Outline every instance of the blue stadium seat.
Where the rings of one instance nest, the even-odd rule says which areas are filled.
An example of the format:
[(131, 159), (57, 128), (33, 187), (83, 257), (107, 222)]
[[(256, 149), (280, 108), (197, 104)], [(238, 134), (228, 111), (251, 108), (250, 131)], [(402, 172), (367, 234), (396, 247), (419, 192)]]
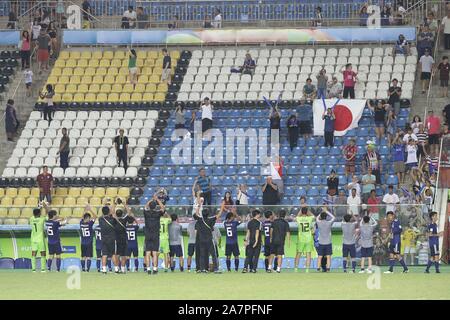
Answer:
[(315, 175), (321, 175), (323, 174), (323, 170), (322, 166), (314, 166), (312, 170), (312, 174)]
[(301, 175), (298, 180), (298, 184), (304, 186), (308, 186), (309, 184), (309, 177), (304, 175)]
[(395, 175), (389, 175), (387, 179), (386, 180), (386, 184), (389, 185), (398, 185), (398, 177)]
[(328, 149), (328, 148), (323, 146), (318, 149), (316, 154), (320, 156), (324, 156), (328, 155), (329, 150)]
[(313, 176), (310, 180), (310, 185), (318, 186), (321, 185), (321, 180), (319, 176)]
[(314, 159), (310, 156), (305, 156), (302, 160), (302, 164), (305, 165), (312, 165), (314, 163)]
[(5, 257), (4, 258), (0, 258), (0, 269), (14, 269), (14, 259)]

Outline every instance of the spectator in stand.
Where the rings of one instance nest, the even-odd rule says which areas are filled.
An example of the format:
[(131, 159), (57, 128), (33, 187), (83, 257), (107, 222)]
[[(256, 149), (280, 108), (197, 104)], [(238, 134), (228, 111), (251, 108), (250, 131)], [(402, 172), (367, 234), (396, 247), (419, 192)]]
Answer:
[(385, 5), (384, 4), (380, 13), (380, 23), (382, 27), (384, 26), (388, 26), (390, 25), (390, 21), (391, 15), (390, 8), (389, 8)]
[(288, 133), (289, 142), (291, 151), (297, 146), (299, 135), (299, 122), (296, 115), (292, 114), (288, 119), (287, 123)]
[(393, 51), (392, 55), (394, 56), (398, 54), (402, 54), (406, 56), (410, 54), (410, 45), (408, 41), (406, 39), (403, 34), (400, 34), (393, 49)]
[(383, 104), (383, 100), (378, 100), (376, 105), (374, 106), (370, 100), (367, 101), (368, 106), (373, 113), (374, 113), (375, 129), (376, 137), (379, 143), (381, 141), (385, 134), (385, 126), (386, 116), (387, 110), (391, 107), (387, 104)]
[(388, 100), (388, 104), (391, 105), (394, 109), (396, 115), (398, 115), (400, 110), (400, 102), (402, 91), (401, 87), (399, 86), (398, 85), (398, 80), (394, 78), (392, 81), (392, 85), (388, 90), (388, 95), (389, 99)]
[(222, 200), (220, 210), (221, 216), (221, 220), (225, 220), (225, 218), (228, 213), (233, 211), (234, 206), (234, 202), (232, 198), (231, 192), (227, 191), (227, 193), (226, 191), (224, 197)]
[(450, 104), (447, 104), (444, 108), (442, 112), (444, 119), (445, 123), (448, 125), (450, 125)]
[(381, 158), (379, 153), (375, 150), (375, 147), (372, 143), (367, 146), (367, 152), (364, 154), (362, 163), (363, 171), (367, 172), (369, 166), (372, 170), (372, 174), (376, 176), (376, 182), (379, 186), (381, 184), (382, 164)]
[(205, 15), (204, 22), (203, 20), (202, 28), (207, 29), (209, 29), (213, 27), (212, 25), (211, 18), (209, 15)]
[[(206, 132), (213, 127), (213, 117), (212, 113), (213, 109), (213, 105), (210, 103), (210, 99), (206, 96), (203, 100), (203, 104), (200, 107), (202, 122), (202, 133)], [(193, 112), (192, 116), (195, 120), (195, 112)]]
[(14, 105), (14, 100), (10, 99), (7, 102), (5, 113), (5, 125), (7, 140), (9, 142), (14, 142), (14, 138), (17, 132), (18, 126), (19, 128), (19, 123)]
[(222, 28), (222, 18), (220, 10), (217, 7), (214, 11), (214, 16), (213, 27), (216, 28)]
[(419, 126), (423, 124), (421, 119), (420, 116), (416, 115), (415, 115), (410, 125), (411, 128), (413, 133), (416, 134), (419, 132)]
[(333, 205), (337, 205), (334, 208), (336, 216), (337, 217), (343, 218), (344, 215), (347, 214), (347, 197), (344, 190), (340, 189), (338, 195), (334, 200)]
[(430, 50), (426, 49), (424, 54), (419, 60), (419, 72), (421, 73), (422, 87), (422, 93), (424, 94), (428, 89), (432, 71), (434, 67), (434, 60), (432, 56), (430, 54)]
[(172, 71), (171, 58), (166, 48), (164, 48), (162, 49), (163, 57), (163, 61), (162, 68), (163, 68), (161, 76), (161, 82), (167, 82), (168, 85), (172, 84), (171, 83), (171, 73)]
[(325, 121), (324, 126), (324, 141), (325, 139), (324, 146), (327, 147), (333, 147), (334, 145), (334, 130), (335, 120), (336, 118), (334, 112), (331, 108), (327, 108), (327, 110), (323, 115), (321, 119)]
[(428, 142), (428, 134), (425, 130), (425, 128), (423, 124), (420, 124), (419, 129), (419, 130), (416, 135), (417, 139), (418, 139), (417, 144), (418, 149), (417, 152), (417, 156), (420, 162), (420, 157), (424, 157), (425, 155), (424, 150), (425, 152), (425, 148)]
[(125, 170), (126, 171), (128, 167), (128, 150), (129, 142), (128, 137), (124, 135), (124, 129), (119, 129), (119, 135), (115, 137), (114, 142), (117, 158), (119, 168), (122, 161), (123, 162), (123, 166)]
[(373, 219), (378, 220), (379, 218), (379, 207), (380, 201), (376, 195), (376, 193), (375, 189), (373, 189), (370, 191), (370, 195), (368, 199), (367, 200), (368, 209), (369, 217), (370, 215)]
[(42, 72), (42, 70), (48, 70), (49, 52), (49, 47), (51, 44), (51, 38), (48, 34), (46, 30), (47, 29), (42, 28), (40, 31), (39, 35), (36, 40), (36, 46), (38, 63), (39, 73), (40, 75)]
[(406, 10), (401, 2), (397, 3), (397, 11), (395, 15), (395, 24), (398, 25), (403, 25), (404, 23), (404, 18), (406, 11)]
[(352, 215), (353, 216), (359, 216), (359, 210), (361, 203), (361, 199), (359, 195), (357, 195), (357, 191), (354, 187), (352, 190), (351, 188), (351, 193), (348, 197), (347, 200), (348, 210), (348, 214)]
[(428, 116), (425, 121), (426, 129), (427, 127), (428, 137), (429, 135), (428, 143), (430, 147), (430, 152), (437, 154), (438, 154), (439, 146), (439, 139), (441, 128), (441, 122), (439, 117), (434, 115), (433, 109), (428, 111)]
[(438, 71), (439, 69), (439, 75), (440, 85), (442, 92), (442, 97), (444, 97), (448, 98), (448, 88), (449, 80), (450, 66), (448, 56), (443, 56), (441, 61), (437, 68)]
[(403, 141), (402, 140), (402, 134), (398, 131), (395, 137), (393, 144), (391, 148), (391, 153), (392, 159), (394, 163), (393, 167), (394, 171), (398, 178), (398, 183), (401, 184), (403, 183), (405, 171), (405, 145)]
[(358, 148), (356, 144), (356, 140), (353, 138), (351, 138), (348, 144), (344, 147), (342, 151), (344, 158), (346, 162), (345, 167), (345, 174), (346, 178), (347, 178), (349, 174), (354, 176), (355, 172), (355, 164), (357, 153)]
[(322, 8), (319, 6), (317, 6), (315, 10), (315, 15), (313, 21), (313, 27), (321, 27), (322, 25), (323, 19), (322, 12)]
[(367, 26), (367, 22), (369, 15), (367, 12), (367, 6), (365, 3), (361, 8), (359, 14), (359, 25), (362, 26)]
[(345, 70), (342, 71), (344, 83), (343, 98), (347, 99), (348, 98), (350, 97), (350, 99), (355, 99), (355, 91), (354, 89), (357, 78), (357, 73), (355, 73), (352, 69), (352, 63), (351, 65), (350, 63), (345, 66)]
[(389, 109), (386, 121), (386, 128), (388, 143), (388, 147), (392, 146), (393, 140), (397, 131), (396, 118), (397, 118), (393, 109)]
[(41, 28), (42, 28), (40, 24), (40, 18), (35, 18), (31, 24), (30, 30), (32, 38), (32, 41), (36, 41), (39, 36)]
[(36, 180), (39, 188), (39, 201), (43, 201), (46, 200), (50, 205), (52, 200), (53, 186), (53, 176), (48, 172), (48, 168), (47, 166), (43, 166), (43, 172), (38, 175)]
[(122, 29), (131, 29), (135, 28), (135, 23), (137, 19), (137, 15), (135, 11), (133, 10), (133, 6), (129, 6), (127, 10), (123, 13), (122, 20), (122, 26), (121, 24)]
[(148, 14), (146, 14), (143, 8), (143, 7), (139, 6), (141, 7), (137, 7), (137, 22), (136, 22), (138, 30), (139, 29), (145, 29), (149, 28), (149, 18)]
[(305, 139), (309, 139), (312, 133), (312, 124), (311, 120), (312, 116), (312, 106), (308, 104), (302, 104), (297, 108), (298, 112), (297, 117), (299, 121), (299, 132), (304, 138)]
[(362, 176), (361, 182), (362, 186), (362, 201), (367, 204), (367, 201), (370, 195), (370, 192), (375, 189), (376, 179), (375, 175), (372, 174), (372, 171), (369, 167), (366, 174)]
[(185, 127), (185, 121), (186, 123), (185, 117), (186, 111), (185, 113), (184, 107), (182, 103), (181, 103), (177, 105), (175, 111), (175, 129), (184, 129)]
[(270, 129), (273, 130), (280, 130), (281, 126), (281, 115), (276, 106), (272, 108), (271, 108), (269, 116), (270, 124)]
[(343, 90), (342, 84), (338, 81), (337, 77), (333, 76), (332, 79), (333, 80), (329, 83), (328, 84), (328, 98), (342, 98), (342, 94)]
[(417, 137), (413, 132), (411, 127), (409, 125), (407, 128), (407, 132), (403, 137), (403, 141), (406, 145), (408, 143), (410, 139), (414, 139), (412, 140), (416, 141), (418, 140)]
[(327, 97), (327, 89), (328, 77), (326, 74), (326, 70), (323, 68), (322, 68), (319, 73), (320, 74), (316, 75), (317, 83), (317, 99), (326, 99)]
[(53, 97), (55, 94), (53, 87), (51, 84), (47, 84), (46, 87), (46, 92), (39, 91), (39, 95), (41, 99), (45, 99), (43, 113), (44, 120), (48, 120), (49, 124), (52, 120), (52, 114), (54, 111)]
[(361, 192), (361, 186), (360, 186), (358, 177), (355, 175), (352, 176), (352, 181), (348, 183), (346, 187), (349, 192), (350, 193), (352, 189), (355, 189), (358, 196), (360, 196)]
[(70, 143), (70, 139), (67, 133), (67, 128), (62, 128), (62, 136), (60, 141), (60, 145), (59, 149), (57, 153), (58, 154), (60, 155), (60, 166), (65, 172), (65, 169), (69, 167), (69, 163)]
[(447, 16), (442, 19), (441, 27), (442, 27), (444, 35), (444, 44), (445, 50), (450, 50), (450, 10), (448, 10), (447, 15)]
[(434, 13), (431, 11), (430, 11), (427, 16), (424, 22), (425, 25), (428, 25), (429, 29), (433, 34), (433, 36), (436, 36), (438, 28), (439, 28), (438, 20), (435, 17)]
[(388, 193), (384, 195), (382, 201), (386, 206), (386, 210), (384, 211), (389, 212), (389, 211), (396, 212), (397, 210), (397, 206), (400, 202), (400, 200), (397, 194), (395, 192), (394, 194), (394, 189), (393, 185), (389, 185), (388, 188)]
[(416, 168), (418, 166), (417, 151), (417, 147), (416, 143), (413, 139), (409, 139), (408, 143), (406, 146), (406, 153), (407, 155), (405, 165), (406, 163), (406, 172), (408, 173), (412, 168)]
[(18, 20), (15, 12), (11, 10), (9, 13), (8, 18), (8, 22), (6, 28), (9, 29), (16, 29)]
[(249, 202), (249, 195), (247, 189), (247, 185), (245, 184), (239, 184), (237, 189), (237, 196), (236, 205), (241, 206), (248, 206)]
[(168, 29), (170, 30), (174, 30), (179, 28), (179, 17), (178, 15), (174, 15), (173, 20), (172, 22), (168, 24)]
[(427, 50), (431, 53), (434, 46), (434, 36), (432, 32), (430, 30), (428, 25), (424, 24), (421, 28), (421, 32), (418, 35), (417, 47), (418, 55), (419, 58), (423, 56), (425, 54), (425, 50), (429, 49)]
[(273, 183), (271, 175), (266, 178), (266, 181), (262, 187), (263, 199), (262, 198), (263, 205), (276, 205), (279, 203), (278, 186), (274, 183)]
[(255, 70), (256, 66), (255, 60), (251, 57), (250, 53), (246, 53), (244, 62), (243, 66), (240, 67), (236, 69), (233, 68), (232, 73), (234, 69), (235, 70), (240, 73), (245, 74), (253, 75)]
[(137, 81), (138, 69), (136, 64), (137, 60), (137, 54), (135, 50), (136, 49), (130, 49), (128, 63), (129, 74), (130, 82), (134, 87), (137, 83)]
[(33, 71), (32, 73), (32, 71), (28, 66), (23, 73), (24, 75), (24, 79), (27, 92), (27, 97), (31, 97), (32, 93)]
[(31, 42), (29, 32), (25, 30), (22, 33), (21, 41), (19, 43), (19, 47), (21, 59), (22, 70), (27, 69), (25, 68), (30, 68), (31, 45)]
[(338, 178), (334, 169), (333, 168), (330, 172), (330, 174), (327, 178), (327, 181), (328, 195), (332, 197), (336, 195), (339, 188), (339, 178)]
[(91, 10), (91, 5), (89, 1), (88, 0), (84, 0), (82, 3), (82, 13), (83, 23), (82, 28), (85, 29), (90, 29), (91, 25), (91, 17), (92, 13)]
[(312, 84), (312, 80), (311, 78), (307, 78), (306, 83), (303, 87), (303, 99), (306, 101), (310, 101), (315, 99), (316, 97), (317, 90), (314, 84)]
[(49, 53), (51, 58), (56, 59), (57, 59), (59, 52), (59, 46), (57, 36), (57, 30), (54, 22), (50, 22), (49, 26), (48, 24), (47, 32), (50, 37), (51, 41), (50, 45), (49, 46)]
[(206, 205), (212, 205), (212, 188), (210, 178), (206, 176), (206, 172), (204, 168), (200, 168), (199, 172), (199, 176), (195, 178), (194, 184), (193, 186), (193, 190), (197, 190), (197, 189), (201, 191), (201, 196), (204, 200), (203, 204)]

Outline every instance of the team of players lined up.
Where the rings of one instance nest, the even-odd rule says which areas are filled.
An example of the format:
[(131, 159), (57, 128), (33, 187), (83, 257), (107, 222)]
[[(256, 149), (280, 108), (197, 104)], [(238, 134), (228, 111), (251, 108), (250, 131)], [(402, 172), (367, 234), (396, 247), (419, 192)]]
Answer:
[[(93, 239), (95, 235), (96, 262), (97, 270), (105, 273), (112, 270), (112, 261), (115, 273), (124, 273), (130, 270), (130, 259), (134, 259), (134, 271), (138, 271), (139, 261), (137, 234), (139, 226), (130, 209), (120, 203), (113, 204), (109, 203), (102, 208), (102, 216), (98, 218), (98, 225), (94, 227), (97, 217), (88, 205), (80, 222), (81, 248), (81, 264), (83, 271), (89, 272), (93, 255)], [(179, 269), (184, 272), (184, 259), (182, 243), (182, 228), (176, 215), (169, 215), (165, 209), (165, 195), (157, 194), (146, 205), (144, 211), (145, 225), (143, 229), (145, 237), (144, 252), (144, 269), (150, 274), (156, 274), (158, 270), (158, 259), (163, 253), (164, 263), (164, 271), (175, 270), (175, 257), (179, 258)], [(261, 221), (262, 213), (258, 210), (253, 210), (251, 219), (246, 225), (245, 248), (246, 257), (243, 272), (256, 272), (262, 248), (265, 256), (265, 268), (267, 272), (281, 272), (285, 245), (291, 246), (290, 224), (285, 220), (286, 213), (283, 209), (276, 214), (269, 210), (264, 213), (265, 220)], [(332, 251), (332, 228), (335, 218), (326, 208), (316, 217), (304, 206), (296, 218), (298, 229), (295, 263), (296, 272), (301, 255), (306, 256), (306, 273), (311, 265), (311, 253), (317, 251), (317, 271), (330, 272)], [(189, 237), (187, 267), (190, 272), (193, 256), (195, 259), (197, 272), (209, 272), (210, 268), (209, 260), (212, 256), (212, 268), (214, 272), (219, 273), (218, 262), (221, 233), (215, 225), (220, 214), (214, 215), (207, 209), (198, 209), (193, 213), (194, 220), (187, 227)], [(32, 271), (36, 271), (36, 256), (39, 251), (41, 255), (41, 271), (50, 270), (55, 258), (57, 272), (61, 267), (61, 252), (60, 228), (66, 222), (58, 217), (56, 211), (49, 208), (44, 204), (45, 210), (35, 209), (31, 220)], [(346, 273), (349, 265), (351, 273), (356, 271), (356, 238), (359, 233), (361, 248), (361, 273), (372, 273), (373, 233), (378, 222), (365, 215), (361, 220), (350, 215), (345, 215), (341, 225), (343, 236), (343, 269)], [(226, 235), (225, 253), (227, 270), (231, 272), (231, 258), (234, 257), (234, 270), (239, 271), (239, 258), (238, 227), (241, 223), (241, 218), (235, 213), (229, 212), (223, 224)], [(409, 271), (400, 253), (402, 227), (394, 212), (390, 211), (386, 216), (391, 226), (389, 269), (386, 273), (392, 273), (396, 260), (400, 263), (405, 273)], [(433, 264), (439, 273), (439, 238), (443, 233), (438, 231), (437, 223), (438, 215), (433, 211), (430, 215), (431, 222), (428, 226), (427, 235), (429, 239), (430, 257), (425, 273)], [(47, 235), (49, 258), (45, 264), (46, 254), (45, 235)], [(47, 212), (47, 217), (43, 216), (41, 212)], [(366, 258), (368, 263), (367, 270), (365, 266)]]

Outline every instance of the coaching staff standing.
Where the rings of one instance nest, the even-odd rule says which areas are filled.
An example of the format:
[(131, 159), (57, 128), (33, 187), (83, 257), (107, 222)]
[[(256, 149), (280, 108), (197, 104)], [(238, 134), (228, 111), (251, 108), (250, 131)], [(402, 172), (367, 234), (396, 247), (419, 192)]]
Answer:
[(245, 274), (248, 270), (253, 273), (256, 273), (257, 266), (261, 248), (261, 236), (262, 224), (259, 220), (261, 216), (260, 210), (253, 210), (252, 215), (253, 219), (248, 222), (247, 227), (247, 232), (245, 241), (246, 249), (246, 257), (243, 272)]
[[(203, 209), (201, 215), (196, 211), (193, 218), (197, 221), (195, 225), (196, 233), (196, 255), (198, 256), (197, 260), (199, 265), (196, 272), (208, 273), (209, 265), (209, 256), (212, 255), (214, 263), (217, 261), (217, 257), (215, 247), (213, 241), (213, 231), (216, 221), (220, 215), (220, 211), (216, 216), (210, 213), (209, 209)], [(215, 269), (214, 272), (219, 273), (217, 268), (219, 264), (215, 263), (214, 264)]]
[(123, 162), (123, 166), (125, 170), (126, 171), (128, 167), (127, 159), (128, 149), (129, 142), (128, 137), (124, 136), (124, 129), (120, 129), (119, 131), (119, 135), (115, 137), (114, 142), (116, 150), (118, 165), (120, 168), (120, 163)]
[[(155, 194), (152, 199), (145, 206), (144, 211), (145, 227), (144, 225), (145, 245), (145, 258), (144, 260), (147, 267), (147, 274), (158, 274), (158, 261), (160, 246), (160, 218), (165, 215), (165, 207), (159, 198), (157, 194)], [(150, 257), (152, 257), (153, 271), (150, 267)]]
[(102, 217), (99, 218), (99, 224), (101, 232), (102, 238), (102, 273), (105, 274), (107, 273), (107, 262), (108, 258), (112, 258), (113, 262), (115, 266), (115, 272), (119, 273), (118, 263), (116, 255), (115, 243), (116, 241), (116, 228), (117, 221), (115, 217), (115, 210), (107, 206), (102, 207)]
[(128, 246), (127, 245), (127, 224), (132, 224), (135, 220), (132, 213), (130, 208), (126, 205), (124, 205), (125, 210), (121, 209), (116, 210), (116, 217), (117, 221), (116, 225), (116, 253), (118, 258), (120, 256), (121, 273), (126, 273), (127, 250)]

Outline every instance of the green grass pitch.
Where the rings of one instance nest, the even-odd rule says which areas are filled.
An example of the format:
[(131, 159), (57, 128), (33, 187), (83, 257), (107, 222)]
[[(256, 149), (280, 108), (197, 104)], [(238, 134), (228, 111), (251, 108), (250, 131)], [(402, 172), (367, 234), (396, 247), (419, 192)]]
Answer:
[(229, 273), (217, 274), (203, 274), (172, 272), (149, 276), (145, 273), (113, 274), (103, 275), (96, 272), (84, 273), (80, 275), (80, 289), (68, 289), (67, 282), (72, 284), (77, 283), (64, 272), (31, 273), (30, 271), (0, 271), (0, 299), (148, 299), (173, 299), (177, 300), (194, 299), (225, 299), (238, 300), (243, 299), (266, 300), (313, 299), (450, 299), (450, 267), (442, 266), (441, 274), (435, 274), (433, 268), (431, 274), (423, 274), (424, 267), (412, 267), (409, 274), (401, 274), (401, 268), (397, 267), (394, 274), (380, 274), (379, 289), (368, 289), (367, 282), (371, 274), (345, 274), (338, 270), (325, 274), (311, 270), (307, 275), (303, 270), (296, 273), (291, 270), (285, 270), (279, 274), (268, 274), (262, 271), (255, 274)]

